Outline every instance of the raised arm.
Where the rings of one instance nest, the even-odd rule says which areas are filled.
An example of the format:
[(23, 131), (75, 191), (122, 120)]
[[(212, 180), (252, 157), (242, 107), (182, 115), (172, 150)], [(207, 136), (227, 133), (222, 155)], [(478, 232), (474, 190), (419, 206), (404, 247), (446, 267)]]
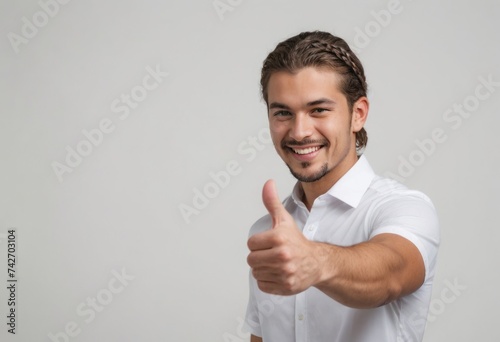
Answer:
[(399, 235), (391, 234), (379, 234), (367, 242), (348, 247), (341, 247), (318, 243), (313, 243), (313, 256), (318, 255), (315, 259), (318, 264), (318, 280), (311, 285), (316, 287), (332, 298), (343, 304), (351, 307), (362, 308), (376, 307), (390, 302), (402, 296), (412, 293), (422, 285), (425, 275), (424, 263), (419, 251), (414, 244)]
[(273, 220), (273, 229), (252, 236), (248, 241), (250, 252), (247, 260), (261, 290), (268, 293), (283, 295), (292, 295), (314, 286), (335, 300), (347, 306), (358, 308), (368, 308), (380, 306), (416, 290), (422, 285), (425, 275), (425, 266), (420, 252), (412, 242), (396, 234), (381, 234), (374, 237), (369, 241), (348, 247), (343, 247), (310, 241), (298, 230), (294, 220), (280, 202), (274, 186), (267, 183), (263, 192), (263, 201)]

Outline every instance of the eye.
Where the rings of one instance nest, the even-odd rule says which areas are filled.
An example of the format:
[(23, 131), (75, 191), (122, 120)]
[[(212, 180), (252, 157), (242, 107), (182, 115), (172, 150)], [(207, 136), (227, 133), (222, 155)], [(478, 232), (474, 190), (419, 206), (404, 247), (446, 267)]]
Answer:
[(316, 113), (322, 113), (328, 111), (328, 109), (322, 108), (316, 108), (311, 112)]
[(274, 113), (273, 116), (280, 117), (290, 116), (291, 114), (290, 112), (286, 111), (278, 111)]

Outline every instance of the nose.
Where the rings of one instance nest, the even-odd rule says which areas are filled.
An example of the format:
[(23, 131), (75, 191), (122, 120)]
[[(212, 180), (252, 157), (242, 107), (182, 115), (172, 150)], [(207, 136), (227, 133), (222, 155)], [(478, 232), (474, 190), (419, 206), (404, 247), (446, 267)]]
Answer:
[(313, 124), (312, 119), (308, 115), (298, 114), (291, 120), (291, 127), (289, 133), (289, 137), (297, 141), (300, 141), (311, 136), (313, 132)]

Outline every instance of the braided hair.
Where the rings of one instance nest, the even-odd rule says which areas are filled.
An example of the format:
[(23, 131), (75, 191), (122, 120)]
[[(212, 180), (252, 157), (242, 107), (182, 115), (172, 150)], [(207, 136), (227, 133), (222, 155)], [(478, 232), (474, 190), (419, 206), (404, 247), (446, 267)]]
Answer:
[[(287, 71), (291, 73), (306, 67), (328, 67), (332, 69), (341, 76), (340, 90), (346, 96), (350, 112), (352, 113), (352, 109), (355, 102), (361, 97), (366, 96), (367, 92), (367, 85), (363, 67), (360, 61), (344, 40), (327, 32), (316, 31), (312, 32), (303, 32), (280, 43), (276, 47), (267, 57), (264, 62), (261, 74), (261, 89), (264, 100), (268, 103), (268, 91), (267, 86), (272, 73), (280, 71)], [(356, 148), (359, 153), (366, 146), (368, 138), (366, 131), (363, 127), (359, 132), (356, 132)]]

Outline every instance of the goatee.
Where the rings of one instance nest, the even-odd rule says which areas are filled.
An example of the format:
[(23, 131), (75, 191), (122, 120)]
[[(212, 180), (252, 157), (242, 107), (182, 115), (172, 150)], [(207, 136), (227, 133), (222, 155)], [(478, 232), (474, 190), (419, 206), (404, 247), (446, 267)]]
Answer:
[[(319, 171), (311, 175), (305, 175), (298, 172), (296, 172), (288, 165), (287, 165), (291, 173), (295, 178), (301, 182), (314, 182), (319, 180), (322, 178), (332, 170), (328, 170), (328, 164), (324, 163)], [(302, 162), (301, 165), (303, 169), (307, 169), (310, 165), (310, 163), (308, 162)]]

